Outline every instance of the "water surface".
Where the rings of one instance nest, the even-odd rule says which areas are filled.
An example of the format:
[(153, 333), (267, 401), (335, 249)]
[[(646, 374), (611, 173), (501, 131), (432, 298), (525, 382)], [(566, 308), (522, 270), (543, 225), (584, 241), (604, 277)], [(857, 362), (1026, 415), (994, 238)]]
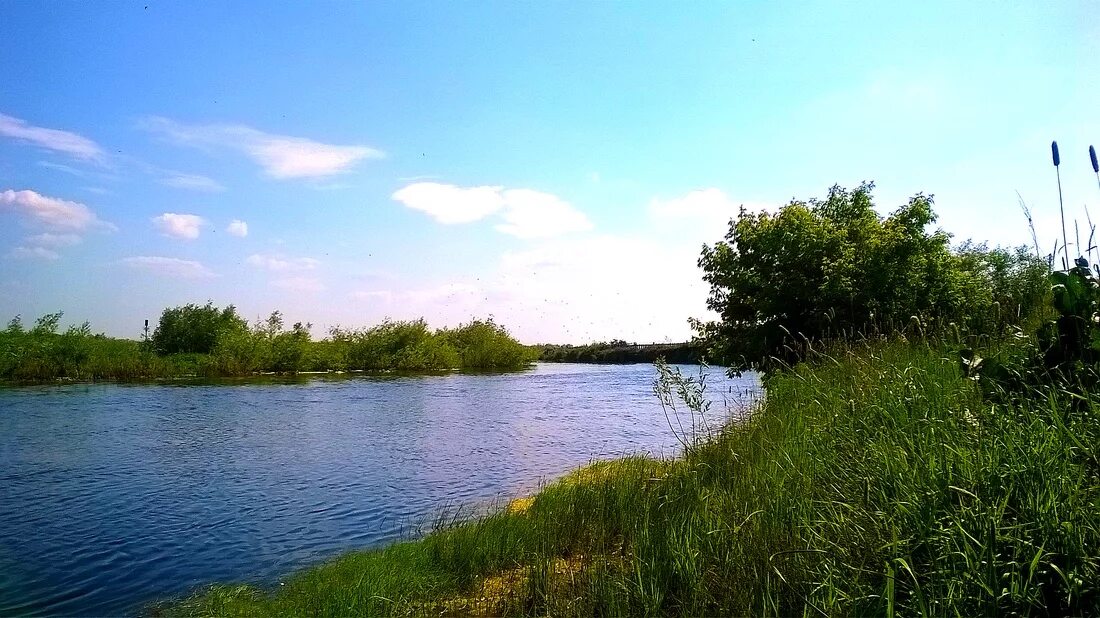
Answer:
[[(672, 456), (679, 450), (651, 387), (655, 369), (649, 365), (538, 364), (533, 370), (511, 374), (313, 379), (275, 383), (119, 385), (74, 385), (0, 389), (0, 614), (138, 614), (152, 601), (180, 595), (212, 581), (243, 581), (271, 585), (290, 572), (349, 549), (373, 546), (397, 539), (446, 507), (477, 505), (534, 490), (540, 482), (594, 459), (637, 453)], [(727, 379), (719, 369), (710, 369), (708, 381), (718, 419), (725, 399), (736, 405), (755, 389), (755, 378)]]

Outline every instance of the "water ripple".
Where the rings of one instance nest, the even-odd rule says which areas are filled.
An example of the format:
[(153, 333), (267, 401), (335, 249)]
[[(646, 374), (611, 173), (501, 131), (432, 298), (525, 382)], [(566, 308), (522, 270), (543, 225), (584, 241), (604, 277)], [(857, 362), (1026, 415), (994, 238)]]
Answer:
[[(538, 483), (591, 460), (639, 452), (672, 455), (678, 447), (650, 390), (654, 370), (649, 366), (540, 365), (536, 370), (519, 374), (327, 379), (289, 384), (203, 385), (85, 385), (0, 389), (0, 615), (110, 615), (139, 613), (150, 601), (181, 595), (206, 582), (242, 580), (271, 585), (291, 571), (346, 550), (387, 543), (415, 531), (443, 509), (476, 508), (537, 487)], [(728, 380), (715, 369), (709, 379), (715, 393), (755, 389), (753, 379)]]

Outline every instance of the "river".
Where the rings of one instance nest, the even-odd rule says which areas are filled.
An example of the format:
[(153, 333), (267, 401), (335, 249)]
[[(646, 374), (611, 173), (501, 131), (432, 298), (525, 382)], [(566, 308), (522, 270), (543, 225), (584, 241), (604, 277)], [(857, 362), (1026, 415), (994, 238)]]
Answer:
[[(592, 460), (639, 453), (674, 457), (680, 448), (651, 389), (656, 370), (650, 365), (539, 364), (524, 372), (475, 375), (317, 377), (196, 384), (93, 384), (0, 388), (0, 614), (105, 615), (140, 614), (151, 602), (179, 596), (214, 581), (245, 581), (274, 586), (282, 576), (346, 550), (374, 546), (405, 537), (444, 509), (475, 508), (537, 489), (539, 483)], [(758, 388), (754, 375), (731, 379), (714, 367), (707, 372), (712, 422), (740, 412)]]

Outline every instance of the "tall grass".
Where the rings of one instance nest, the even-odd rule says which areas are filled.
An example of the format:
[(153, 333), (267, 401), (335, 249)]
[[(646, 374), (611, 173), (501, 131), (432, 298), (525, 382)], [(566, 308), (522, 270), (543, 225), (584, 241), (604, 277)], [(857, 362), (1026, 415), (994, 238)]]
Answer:
[(507, 509), (470, 520), (443, 520), (423, 539), (344, 556), (293, 576), (272, 592), (248, 586), (215, 586), (165, 610), (180, 615), (781, 615), (1100, 615), (1100, 427), (1097, 402), (1088, 395), (1071, 406), (1067, 395), (1051, 390), (1044, 397), (1011, 404), (987, 404), (953, 357), (934, 346), (897, 341), (842, 346), (767, 378), (767, 396), (749, 421), (729, 426), (711, 439), (691, 444), (677, 460), (631, 458), (583, 468)]

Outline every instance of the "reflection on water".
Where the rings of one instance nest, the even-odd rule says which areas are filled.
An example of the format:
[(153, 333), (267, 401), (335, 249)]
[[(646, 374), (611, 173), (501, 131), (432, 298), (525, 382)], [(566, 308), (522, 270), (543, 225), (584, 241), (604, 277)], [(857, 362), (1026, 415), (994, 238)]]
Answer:
[[(650, 389), (655, 370), (649, 365), (610, 366), (541, 364), (531, 371), (511, 374), (365, 377), (182, 385), (86, 385), (0, 389), (0, 614), (134, 614), (151, 600), (178, 595), (211, 581), (241, 580), (271, 582), (290, 571), (346, 550), (394, 540), (444, 507), (476, 504), (534, 489), (540, 481), (593, 459), (639, 452), (674, 456), (678, 446)], [(719, 369), (710, 369), (709, 382), (717, 415), (724, 399), (742, 403), (756, 385), (755, 378), (727, 379)]]

